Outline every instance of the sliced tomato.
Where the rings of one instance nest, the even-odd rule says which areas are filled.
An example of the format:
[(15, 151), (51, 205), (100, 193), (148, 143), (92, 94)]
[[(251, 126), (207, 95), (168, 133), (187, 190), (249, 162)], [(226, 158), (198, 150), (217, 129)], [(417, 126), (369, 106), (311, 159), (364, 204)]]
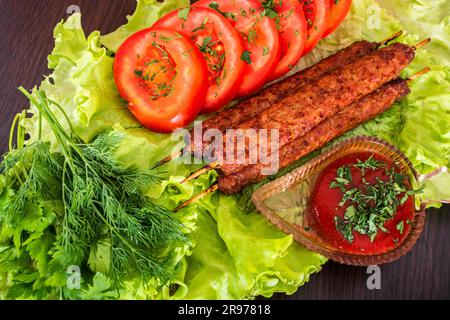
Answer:
[(323, 35), (328, 25), (328, 18), (330, 7), (330, 0), (300, 0), (303, 7), (303, 11), (307, 22), (308, 33), (307, 34), (307, 43), (303, 55), (305, 55), (314, 49), (314, 48), (322, 38)]
[(243, 97), (256, 92), (265, 84), (275, 68), (279, 60), (280, 48), (277, 26), (273, 20), (267, 16), (264, 16), (262, 4), (257, 0), (201, 0), (193, 5), (196, 7), (208, 7), (215, 10), (228, 19), (228, 20), (241, 35), (244, 41), (245, 50), (241, 58), (246, 64), (243, 78), (237, 96)]
[(166, 133), (185, 126), (195, 119), (203, 106), (206, 97), (208, 76), (206, 64), (198, 48), (185, 36), (175, 31), (156, 28), (149, 28), (136, 33), (127, 39), (118, 50), (115, 58), (114, 69), (115, 82), (121, 96), (129, 102), (128, 108), (138, 120), (146, 127), (154, 131)]
[(286, 73), (296, 65), (301, 57), (305, 48), (307, 39), (307, 26), (305, 17), (301, 6), (299, 0), (275, 0), (274, 3), (275, 4), (274, 8), (278, 15), (277, 19), (279, 28), (280, 44), (281, 51), (280, 60), (269, 79), (270, 80), (274, 80), (280, 77)]
[(330, 10), (327, 27), (324, 33), (323, 38), (327, 37), (329, 35), (335, 31), (346, 17), (350, 9), (353, 0), (330, 0)]
[(207, 113), (216, 111), (223, 107), (235, 97), (241, 82), (244, 69), (244, 63), (241, 59), (244, 49), (242, 41), (239, 34), (228, 21), (224, 17), (214, 10), (206, 8), (197, 7), (195, 8), (186, 8), (171, 12), (155, 23), (153, 27), (160, 27), (172, 29), (187, 35), (198, 47), (207, 63), (209, 78), (207, 82), (209, 86), (205, 103), (202, 112)]

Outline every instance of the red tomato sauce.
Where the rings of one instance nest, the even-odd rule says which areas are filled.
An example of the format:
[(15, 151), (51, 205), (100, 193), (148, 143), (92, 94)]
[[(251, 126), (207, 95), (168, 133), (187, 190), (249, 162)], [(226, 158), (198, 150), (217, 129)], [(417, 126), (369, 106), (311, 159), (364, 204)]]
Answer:
[[(336, 248), (347, 253), (369, 255), (384, 253), (391, 250), (403, 242), (411, 229), (410, 222), (413, 218), (414, 212), (414, 197), (410, 196), (404, 204), (397, 207), (397, 210), (392, 219), (386, 221), (383, 226), (387, 229), (387, 232), (378, 231), (372, 242), (368, 235), (364, 235), (354, 230), (352, 231), (354, 238), (353, 242), (348, 241), (336, 227), (335, 216), (343, 217), (348, 205), (339, 206), (343, 196), (342, 190), (338, 188), (331, 188), (330, 183), (336, 178), (338, 168), (349, 165), (352, 176), (351, 187), (361, 187), (363, 184), (362, 180), (363, 176), (361, 170), (352, 166), (357, 163), (358, 160), (365, 161), (371, 157), (385, 164), (387, 169), (394, 167), (395, 171), (401, 173), (392, 160), (381, 155), (367, 152), (361, 152), (345, 156), (336, 160), (327, 167), (325, 169), (318, 178), (315, 188), (313, 192), (311, 201), (315, 227), (320, 236)], [(368, 183), (374, 184), (377, 177), (384, 181), (388, 181), (388, 177), (385, 169), (370, 169), (365, 172), (365, 178)], [(403, 229), (401, 233), (397, 227), (403, 220)], [(411, 191), (410, 183), (406, 181), (405, 184)]]

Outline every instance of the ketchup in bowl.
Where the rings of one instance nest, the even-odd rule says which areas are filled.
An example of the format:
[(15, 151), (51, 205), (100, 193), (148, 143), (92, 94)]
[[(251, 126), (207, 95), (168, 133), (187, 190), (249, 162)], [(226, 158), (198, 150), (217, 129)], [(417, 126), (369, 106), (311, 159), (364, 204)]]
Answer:
[(347, 253), (365, 255), (381, 254), (390, 251), (403, 242), (411, 229), (410, 225), (414, 214), (414, 195), (417, 191), (412, 190), (409, 180), (402, 173), (392, 160), (382, 155), (369, 152), (357, 152), (339, 158), (326, 167), (318, 178), (311, 198), (312, 210), (316, 230), (323, 239), (339, 250)]

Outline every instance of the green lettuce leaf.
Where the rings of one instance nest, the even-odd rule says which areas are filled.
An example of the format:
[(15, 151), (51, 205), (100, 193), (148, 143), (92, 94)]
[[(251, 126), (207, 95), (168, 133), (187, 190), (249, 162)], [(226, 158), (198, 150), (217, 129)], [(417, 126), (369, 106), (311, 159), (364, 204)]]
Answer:
[(293, 293), (303, 284), (308, 281), (311, 274), (320, 271), (322, 264), (327, 261), (324, 257), (313, 253), (294, 243), (292, 237), (281, 232), (255, 212), (245, 215), (240, 211), (234, 198), (218, 195), (217, 209), (211, 212), (212, 206), (208, 200), (203, 200), (197, 205), (202, 207), (198, 219), (198, 229), (194, 234), (197, 244), (192, 255), (186, 258), (188, 267), (184, 280), (185, 286), (171, 298), (184, 299), (242, 299), (253, 298), (259, 295), (270, 297), (276, 292)]
[(448, 194), (447, 192), (450, 188), (450, 173), (446, 170), (425, 180), (424, 198), (431, 202), (443, 202), (450, 203), (448, 200)]
[[(307, 281), (312, 273), (318, 272), (326, 259), (305, 249), (293, 242), (292, 236), (284, 234), (269, 223), (256, 212), (245, 214), (238, 208), (237, 197), (228, 197), (217, 193), (203, 198), (195, 204), (176, 213), (183, 216), (185, 226), (192, 228), (195, 247), (192, 251), (187, 251), (181, 256), (178, 275), (172, 286), (163, 288), (157, 292), (147, 290), (131, 280), (125, 291), (121, 293), (121, 298), (198, 299), (234, 299), (253, 298), (259, 295), (271, 296), (275, 292), (294, 293), (300, 285)], [(183, 203), (215, 182), (217, 175), (214, 170), (189, 183), (180, 184), (184, 177), (202, 165), (187, 165), (173, 161), (159, 167), (160, 175), (163, 179), (160, 185), (149, 191), (148, 195), (169, 208), (174, 208)], [(116, 156), (126, 162), (147, 165), (151, 150), (159, 147), (166, 150), (167, 155), (176, 142), (169, 140), (152, 141), (152, 134), (142, 128), (125, 130), (131, 138), (118, 148)], [(124, 131), (119, 125), (114, 129)], [(136, 154), (134, 150), (146, 150)]]
[(137, 0), (137, 8), (133, 15), (128, 16), (128, 23), (109, 34), (101, 37), (102, 44), (109, 49), (115, 52), (126, 39), (134, 33), (143, 29), (150, 27), (160, 18), (170, 12), (177, 9), (189, 6), (189, 0), (167, 0), (162, 2), (158, 2), (155, 0)]
[[(89, 142), (93, 137), (119, 123), (126, 128), (139, 125), (126, 107), (126, 102), (121, 99), (117, 91), (113, 77), (113, 58), (109, 56), (106, 49), (101, 46), (99, 39), (99, 32), (95, 32), (86, 38), (81, 25), (81, 14), (73, 14), (66, 22), (58, 24), (54, 31), (55, 41), (55, 47), (48, 59), (50, 68), (54, 71), (41, 83), (40, 88), (46, 93), (47, 97), (60, 105), (68, 115), (77, 133), (85, 142)], [(32, 106), (28, 111), (35, 116), (25, 120), (23, 124), (31, 136), (31, 141), (39, 140), (39, 120), (36, 107)], [(51, 141), (53, 147), (58, 145), (48, 124), (43, 121), (41, 139)], [(68, 129), (68, 125), (61, 111), (54, 107), (53, 111)]]
[(450, 50), (450, 14), (450, 3), (446, 0), (416, 0), (412, 1), (396, 0), (377, 0), (377, 2), (399, 21), (402, 26), (406, 26), (408, 33), (418, 35), (422, 38), (432, 37), (433, 41), (427, 47), (427, 51), (438, 57), (441, 65), (450, 66), (449, 54)]

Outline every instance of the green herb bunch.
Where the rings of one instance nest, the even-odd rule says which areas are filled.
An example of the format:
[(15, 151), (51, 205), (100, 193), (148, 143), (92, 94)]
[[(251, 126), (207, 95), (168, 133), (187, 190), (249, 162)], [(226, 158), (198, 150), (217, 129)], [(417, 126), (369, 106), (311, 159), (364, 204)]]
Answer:
[[(83, 144), (72, 129), (66, 132), (51, 110), (50, 105), (54, 105), (64, 113), (63, 109), (55, 103), (47, 99), (43, 92), (37, 91), (32, 95), (20, 89), (38, 109), (42, 120), (49, 123), (59, 143), (60, 153), (51, 152), (49, 143), (40, 140), (24, 146), (24, 133), (19, 129), (17, 135), (18, 147), (7, 154), (0, 166), (0, 260), (3, 265), (8, 261), (16, 266), (27, 266), (25, 270), (5, 269), (6, 264), (0, 267), (0, 273), (14, 274), (8, 279), (0, 279), (0, 290), (2, 282), (17, 282), (16, 292), (9, 293), (13, 296), (22, 296), (40, 289), (43, 296), (48, 294), (49, 286), (64, 286), (66, 282), (65, 270), (71, 265), (88, 266), (93, 270), (103, 272), (111, 279), (112, 287), (119, 289), (127, 275), (138, 274), (143, 282), (156, 281), (162, 286), (172, 279), (174, 271), (167, 249), (172, 243), (188, 241), (183, 232), (183, 226), (169, 210), (155, 203), (144, 195), (153, 183), (159, 182), (158, 174), (151, 171), (142, 172), (132, 168), (124, 168), (114, 159), (113, 152), (125, 136), (121, 133), (109, 132), (100, 135), (90, 144)], [(70, 119), (65, 115), (66, 119), (70, 126)], [(29, 261), (17, 263), (20, 259)], [(28, 279), (22, 279), (26, 274)]]

